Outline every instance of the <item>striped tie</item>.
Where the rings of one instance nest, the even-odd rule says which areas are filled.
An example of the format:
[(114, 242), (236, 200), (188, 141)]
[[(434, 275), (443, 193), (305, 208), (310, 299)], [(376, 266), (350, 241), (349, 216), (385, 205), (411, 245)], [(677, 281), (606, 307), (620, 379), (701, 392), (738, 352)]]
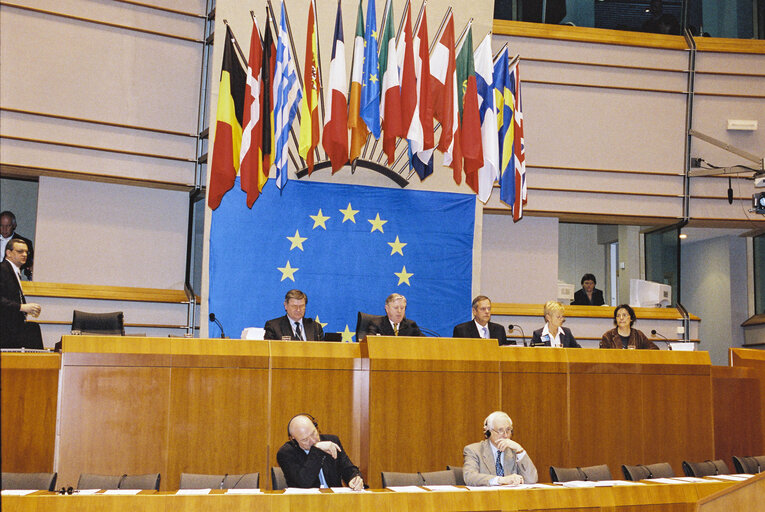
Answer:
[(502, 452), (498, 450), (497, 454), (496, 465), (495, 463), (496, 470), (496, 474), (501, 477), (504, 476), (504, 470), (502, 464), (501, 457), (502, 459)]

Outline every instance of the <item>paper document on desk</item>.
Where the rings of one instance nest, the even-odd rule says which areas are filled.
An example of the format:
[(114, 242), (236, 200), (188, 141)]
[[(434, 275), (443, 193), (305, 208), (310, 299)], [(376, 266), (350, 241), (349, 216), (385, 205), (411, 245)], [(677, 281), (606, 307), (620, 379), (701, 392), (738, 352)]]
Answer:
[(36, 492), (38, 491), (34, 489), (24, 490), (13, 489), (15, 490), (2, 490), (1, 495), (4, 496), (22, 496)]
[(207, 489), (179, 489), (176, 493), (176, 495), (207, 495), (213, 489), (209, 488), (205, 488)]
[(443, 484), (445, 485), (425, 485), (424, 487), (429, 490), (434, 491), (466, 491), (466, 489), (459, 487), (454, 486), (456, 485)]
[(107, 490), (102, 494), (107, 495), (137, 495), (142, 489), (110, 489), (112, 490)]
[(753, 477), (755, 475), (749, 474), (735, 474), (731, 475), (709, 475), (709, 478), (730, 481), (743, 481)]
[(241, 488), (237, 489), (230, 489), (226, 491), (226, 494), (259, 494), (263, 492), (259, 489), (252, 489)]
[(652, 479), (647, 480), (654, 483), (675, 484), (679, 484), (686, 483), (683, 481), (678, 479), (670, 478), (656, 478)]
[(365, 492), (369, 492), (371, 491), (364, 490), (356, 491), (348, 487), (330, 487), (330, 488), (333, 492), (334, 493), (356, 493)]
[(420, 487), (416, 486), (392, 486), (387, 488), (395, 492), (427, 492), (426, 490)]
[(284, 490), (284, 494), (321, 494), (321, 491), (315, 487), (311, 489), (304, 489), (301, 487), (288, 487)]
[(674, 478), (682, 482), (693, 483), (705, 483), (714, 482), (714, 480), (710, 480), (702, 478), (694, 477), (678, 477)]

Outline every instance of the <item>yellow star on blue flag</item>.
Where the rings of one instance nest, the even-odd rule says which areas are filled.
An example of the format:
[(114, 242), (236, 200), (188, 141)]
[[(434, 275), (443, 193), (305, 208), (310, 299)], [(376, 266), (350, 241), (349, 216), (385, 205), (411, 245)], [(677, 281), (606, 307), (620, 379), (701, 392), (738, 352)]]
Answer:
[(375, 0), (368, 0), (365, 34), (364, 39), (365, 43), (360, 104), (360, 116), (364, 121), (375, 139), (379, 139), (381, 133), (380, 100), (379, 68), (376, 21)]

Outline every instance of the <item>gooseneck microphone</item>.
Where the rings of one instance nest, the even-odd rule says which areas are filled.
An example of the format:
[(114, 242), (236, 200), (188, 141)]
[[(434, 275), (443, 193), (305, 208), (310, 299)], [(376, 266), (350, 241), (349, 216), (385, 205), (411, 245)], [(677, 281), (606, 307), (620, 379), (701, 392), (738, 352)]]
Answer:
[(220, 339), (224, 339), (228, 337), (225, 335), (223, 327), (221, 323), (217, 320), (215, 314), (210, 312), (209, 316), (209, 320), (215, 323), (219, 328), (221, 332)]
[(654, 329), (651, 330), (651, 335), (655, 337), (656, 336), (663, 338), (663, 339), (667, 345), (667, 349), (671, 351), (673, 349), (672, 348), (669, 341), (667, 337), (659, 333)]
[(523, 345), (524, 347), (528, 346), (526, 342), (525, 334), (521, 326), (516, 324), (509, 324), (508, 327), (509, 331), (511, 332), (517, 329), (520, 330), (523, 340), (522, 338)]

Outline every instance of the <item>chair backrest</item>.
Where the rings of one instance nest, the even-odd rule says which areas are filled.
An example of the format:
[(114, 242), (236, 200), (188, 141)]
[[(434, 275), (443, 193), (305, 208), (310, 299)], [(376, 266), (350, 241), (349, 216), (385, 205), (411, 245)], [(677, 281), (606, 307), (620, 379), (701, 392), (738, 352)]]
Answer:
[(185, 473), (181, 473), (179, 485), (179, 489), (217, 489), (222, 488), (225, 483), (225, 479), (227, 475), (197, 474)]
[(72, 330), (77, 330), (85, 334), (124, 335), (124, 316), (122, 311), (105, 313), (92, 313), (75, 310), (73, 311)]
[(761, 456), (733, 456), (732, 458), (735, 470), (738, 473), (756, 474), (765, 471), (765, 455)]
[(720, 474), (729, 474), (729, 470), (726, 463), (721, 459), (713, 461), (709, 460), (701, 462), (693, 462), (683, 461), (682, 464), (683, 470), (686, 476), (697, 477), (701, 477)]
[(666, 463), (658, 463), (647, 465), (622, 465), (622, 469), (625, 479), (635, 481), (653, 478), (670, 478), (675, 476), (672, 468), (670, 464), (665, 462)]
[(2, 472), (2, 490), (44, 490), (51, 491), (55, 490), (57, 476), (57, 472), (49, 473), (18, 473)]
[(424, 485), (458, 485), (454, 471), (446, 469), (448, 470), (444, 470), (431, 472), (425, 472), (419, 473), (424, 481)]
[(411, 473), (389, 472), (381, 471), (382, 481), (382, 487), (409, 486), (421, 486), (426, 484), (421, 473)]
[(579, 480), (588, 481), (611, 480), (612, 478), (610, 470), (607, 465), (600, 465), (585, 467), (566, 468), (550, 466), (550, 474), (552, 482), (560, 482), (575, 481)]
[(160, 473), (149, 473), (151, 474), (133, 475), (128, 475), (123, 478), (119, 485), (120, 490), (121, 489), (159, 490), (160, 480)]
[(464, 479), (463, 470), (462, 466), (447, 466), (447, 470), (454, 472), (455, 476), (455, 480), (457, 485), (466, 485)]
[(253, 473), (249, 473), (238, 475), (228, 475), (225, 480), (224, 485), (224, 489), (259, 489), (259, 472), (255, 472)]
[(287, 484), (286, 479), (282, 470), (280, 466), (273, 466), (271, 469), (271, 474), (272, 490), (282, 490), (287, 488)]
[(82, 473), (79, 477), (77, 487), (77, 489), (102, 489), (109, 490), (118, 489), (120, 481), (123, 477), (119, 475), (103, 475)]
[(374, 315), (361, 312), (358, 312), (356, 330), (356, 341), (362, 341), (367, 334), (370, 324), (375, 323), (381, 320), (385, 316), (381, 315)]

